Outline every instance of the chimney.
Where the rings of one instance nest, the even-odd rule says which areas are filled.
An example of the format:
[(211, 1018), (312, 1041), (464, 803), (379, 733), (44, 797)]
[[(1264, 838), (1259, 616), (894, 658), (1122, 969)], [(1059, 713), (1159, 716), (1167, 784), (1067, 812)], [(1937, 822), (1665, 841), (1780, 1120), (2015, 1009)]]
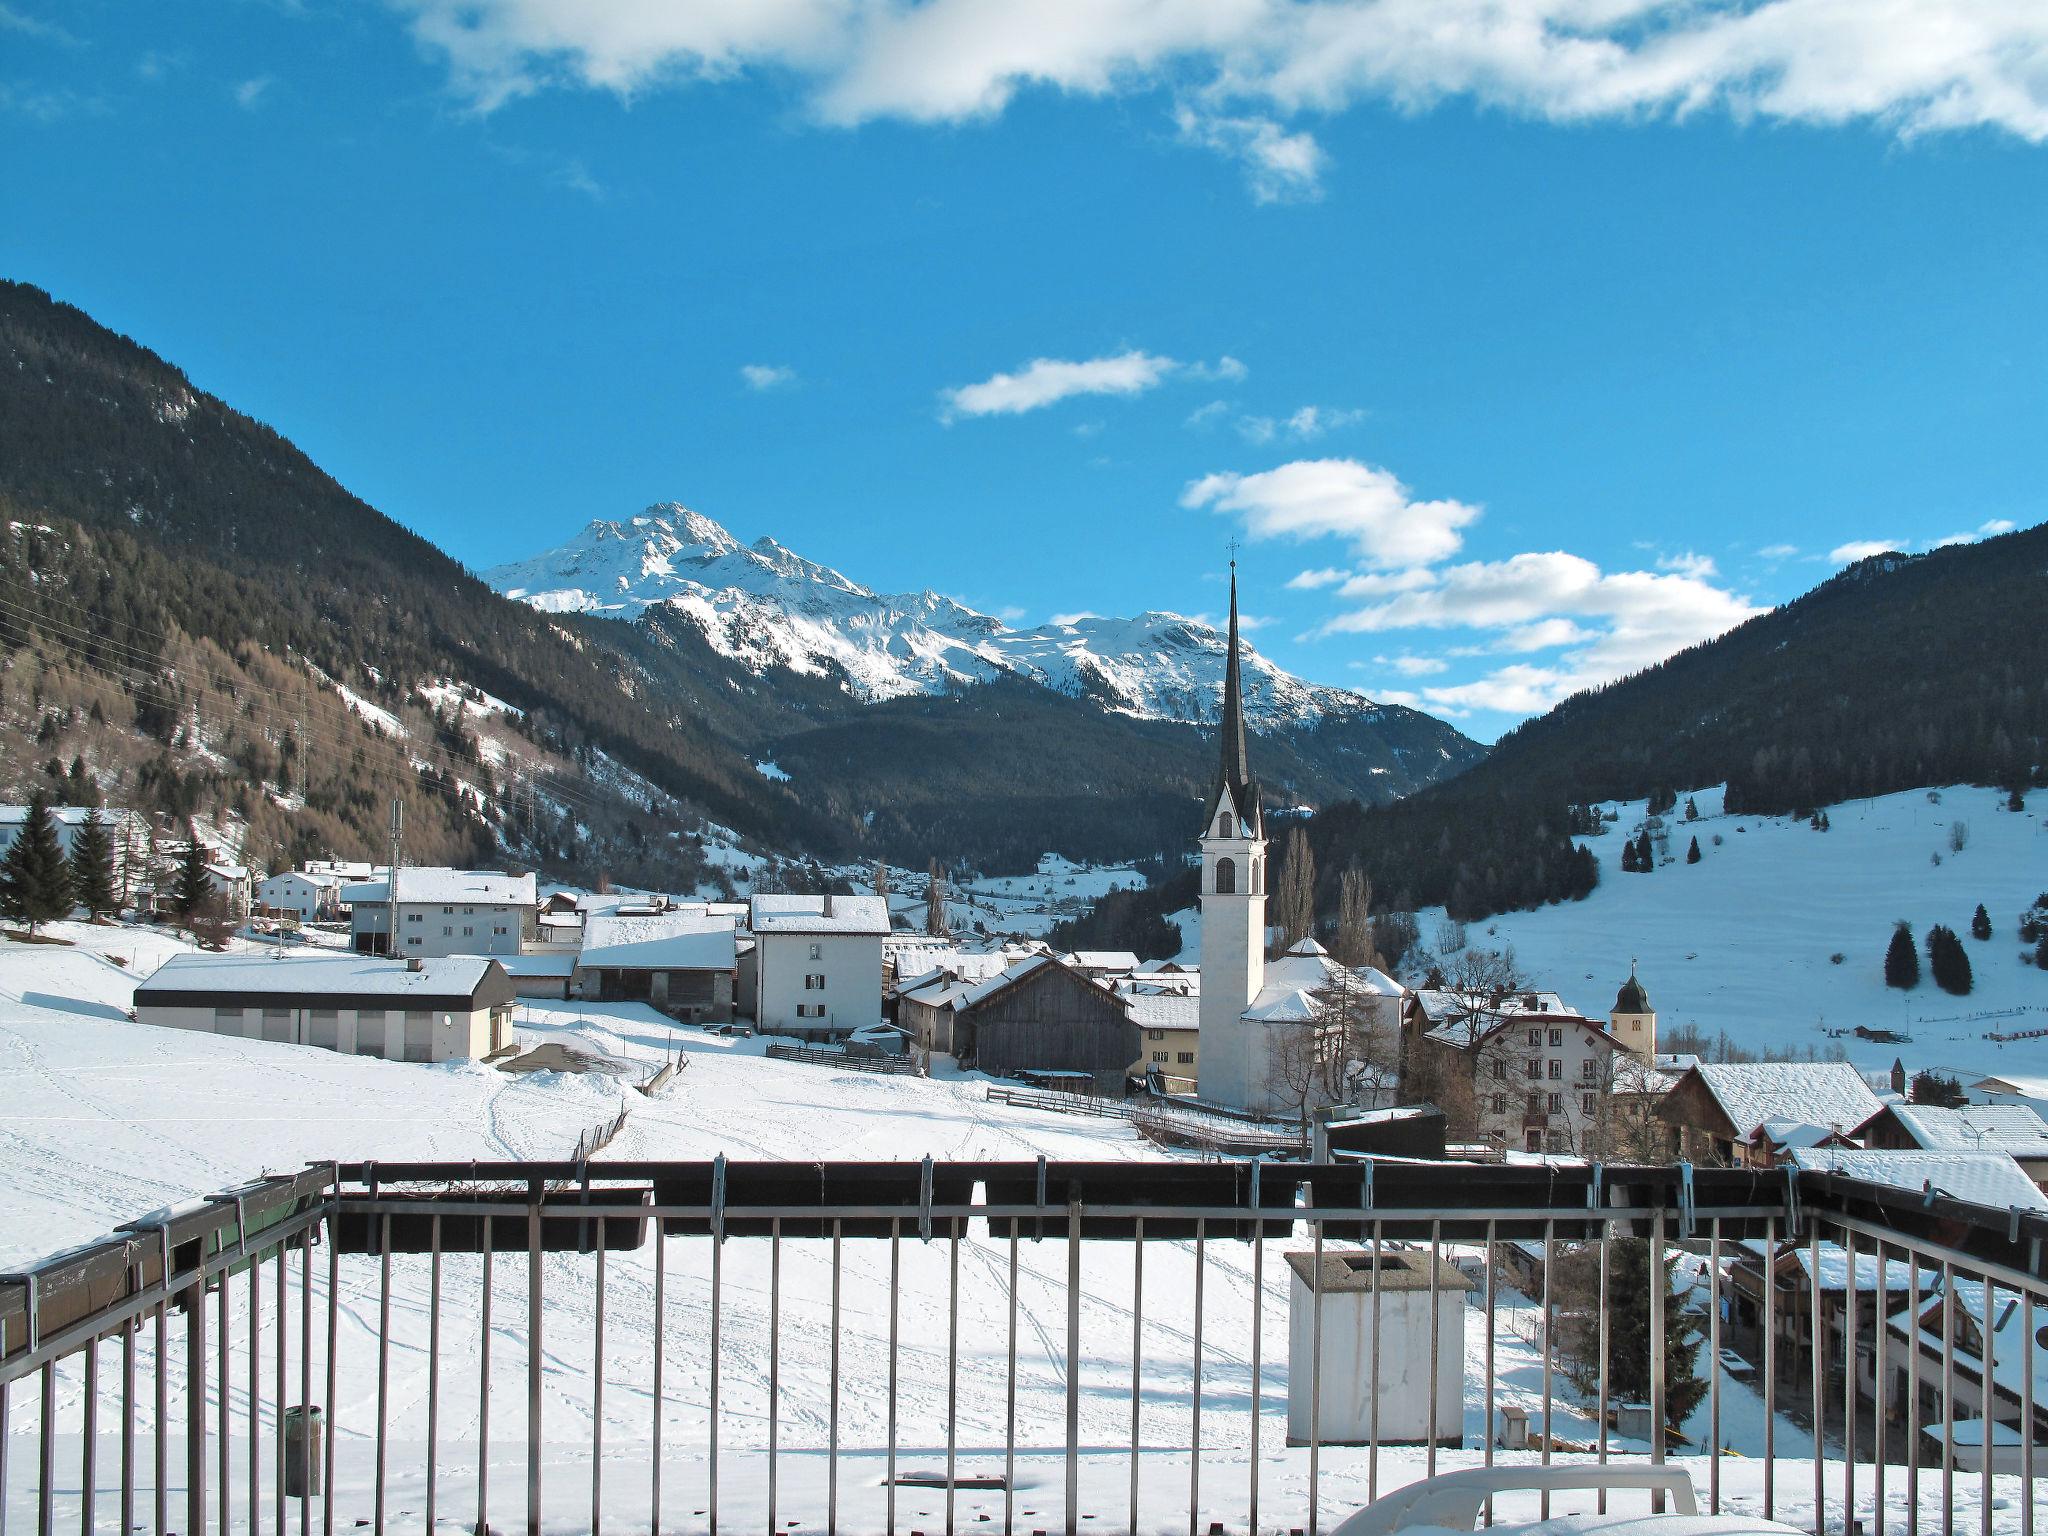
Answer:
[(831, 918), (834, 914), (833, 902), (834, 898), (832, 892), (828, 891), (822, 897), (822, 917)]
[(409, 956), (406, 960), (406, 970), (410, 973), (418, 973), (423, 972), (424, 966), (423, 958), (416, 956)]

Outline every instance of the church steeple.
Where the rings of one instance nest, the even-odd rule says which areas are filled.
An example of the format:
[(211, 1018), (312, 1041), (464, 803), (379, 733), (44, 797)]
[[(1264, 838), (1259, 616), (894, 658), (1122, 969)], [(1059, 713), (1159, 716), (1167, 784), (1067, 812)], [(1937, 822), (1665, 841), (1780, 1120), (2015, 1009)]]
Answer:
[(1249, 772), (1246, 722), (1244, 718), (1239, 647), (1239, 623), (1234, 559), (1231, 564), (1228, 633), (1224, 684), (1219, 723), (1220, 760), (1217, 777), (1207, 806), (1207, 824), (1213, 829), (1219, 812), (1228, 811), (1245, 837), (1262, 836), (1262, 818), (1259, 789)]

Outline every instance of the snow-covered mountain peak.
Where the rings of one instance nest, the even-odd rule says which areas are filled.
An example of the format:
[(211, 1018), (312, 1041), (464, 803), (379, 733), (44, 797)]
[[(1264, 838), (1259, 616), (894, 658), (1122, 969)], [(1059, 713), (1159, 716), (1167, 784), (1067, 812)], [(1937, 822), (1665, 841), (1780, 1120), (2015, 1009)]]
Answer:
[[(935, 693), (1011, 674), (1137, 717), (1213, 724), (1219, 711), (1226, 636), (1201, 620), (1166, 611), (1147, 611), (1127, 619), (1091, 615), (1019, 630), (929, 588), (898, 595), (882, 595), (766, 536), (744, 546), (718, 523), (677, 503), (660, 503), (625, 521), (595, 520), (561, 548), (484, 573), (493, 587), (544, 610), (636, 619), (656, 608), (699, 629), (713, 648), (758, 672), (776, 666), (816, 676), (839, 672), (852, 692), (869, 700)], [(1247, 713), (1255, 727), (1312, 726), (1332, 717), (1355, 718), (1377, 708), (1362, 695), (1297, 679), (1247, 647), (1243, 661)]]

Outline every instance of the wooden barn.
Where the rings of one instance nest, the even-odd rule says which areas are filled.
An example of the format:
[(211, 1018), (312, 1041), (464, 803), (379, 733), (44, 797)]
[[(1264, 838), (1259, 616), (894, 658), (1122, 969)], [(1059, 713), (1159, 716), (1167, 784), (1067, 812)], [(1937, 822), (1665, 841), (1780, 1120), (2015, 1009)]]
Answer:
[(1034, 954), (979, 985), (954, 1007), (953, 1046), (959, 1062), (999, 1077), (1046, 1073), (1085, 1080), (1096, 1094), (1121, 1095), (1129, 1068), (1140, 1052), (1140, 1032), (1117, 993), (1054, 957)]

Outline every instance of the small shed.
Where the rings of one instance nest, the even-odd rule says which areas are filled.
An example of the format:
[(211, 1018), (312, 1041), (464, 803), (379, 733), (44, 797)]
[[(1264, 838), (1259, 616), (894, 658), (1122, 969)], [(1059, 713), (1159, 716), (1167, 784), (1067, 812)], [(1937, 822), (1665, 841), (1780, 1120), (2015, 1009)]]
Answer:
[[(1314, 1252), (1288, 1253), (1290, 1271), (1288, 1444), (1309, 1444), (1312, 1403), (1321, 1399), (1316, 1431), (1323, 1445), (1370, 1444), (1375, 1403), (1381, 1444), (1463, 1445), (1466, 1294), (1474, 1283), (1453, 1264), (1424, 1250), (1382, 1247), (1376, 1262), (1373, 1252), (1325, 1249), (1321, 1258), (1321, 1345), (1319, 1378), (1315, 1345), (1317, 1272)], [(1436, 1335), (1434, 1413), (1431, 1392), (1432, 1310)], [(1378, 1300), (1377, 1347), (1375, 1352), (1374, 1299)]]

